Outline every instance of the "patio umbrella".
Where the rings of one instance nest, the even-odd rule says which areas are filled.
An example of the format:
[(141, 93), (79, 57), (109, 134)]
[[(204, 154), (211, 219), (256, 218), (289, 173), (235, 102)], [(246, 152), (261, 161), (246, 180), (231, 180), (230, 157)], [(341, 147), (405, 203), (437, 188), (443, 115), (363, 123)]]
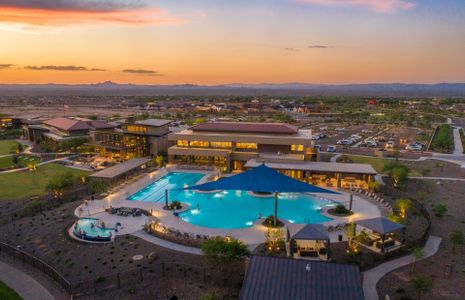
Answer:
[(218, 190), (237, 190), (258, 192), (265, 193), (275, 193), (274, 225), (276, 226), (277, 222), (278, 196), (278, 193), (286, 193), (290, 192), (297, 193), (302, 193), (306, 192), (311, 193), (319, 193), (338, 194), (340, 193), (312, 185), (306, 183), (296, 179), (292, 178), (262, 164), (259, 166), (233, 176), (206, 183), (185, 188), (191, 190), (201, 190), (205, 191)]

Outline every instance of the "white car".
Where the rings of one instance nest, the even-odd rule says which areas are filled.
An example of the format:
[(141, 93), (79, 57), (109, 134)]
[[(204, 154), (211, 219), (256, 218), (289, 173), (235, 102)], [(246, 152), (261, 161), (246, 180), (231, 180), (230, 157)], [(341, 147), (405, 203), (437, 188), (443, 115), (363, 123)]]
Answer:
[(374, 141), (367, 141), (366, 143), (368, 147), (377, 147), (378, 145), (378, 143)]
[(421, 144), (411, 143), (413, 144), (408, 144), (405, 148), (406, 150), (413, 151), (421, 151), (423, 148)]
[(388, 149), (393, 149), (395, 146), (395, 142), (393, 141), (389, 141), (385, 144), (385, 148)]
[(326, 152), (336, 152), (337, 149), (336, 146), (333, 145), (329, 145), (326, 150), (328, 151)]

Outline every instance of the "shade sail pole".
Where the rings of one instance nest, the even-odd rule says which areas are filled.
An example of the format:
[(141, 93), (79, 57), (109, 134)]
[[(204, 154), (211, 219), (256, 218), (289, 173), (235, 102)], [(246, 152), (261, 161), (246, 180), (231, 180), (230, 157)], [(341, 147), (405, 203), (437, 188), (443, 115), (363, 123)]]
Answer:
[(275, 205), (274, 210), (274, 227), (278, 226), (277, 225), (277, 218), (278, 202), (278, 192), (275, 192), (275, 202), (274, 207)]
[(165, 206), (168, 210), (168, 205), (169, 207), (168, 202), (168, 189), (165, 189)]

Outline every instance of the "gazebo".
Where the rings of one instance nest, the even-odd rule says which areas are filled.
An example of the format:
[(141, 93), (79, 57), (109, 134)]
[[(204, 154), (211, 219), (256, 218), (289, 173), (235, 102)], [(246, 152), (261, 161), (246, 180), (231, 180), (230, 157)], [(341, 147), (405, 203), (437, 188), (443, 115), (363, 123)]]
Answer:
[[(382, 254), (398, 249), (405, 245), (405, 232), (406, 228), (404, 225), (391, 221), (384, 217), (379, 217), (375, 218), (355, 221), (357, 234), (354, 240), (357, 243), (369, 249)], [(396, 239), (397, 233), (402, 233), (401, 242)], [(363, 229), (358, 230), (359, 226)]]
[(194, 190), (202, 190), (206, 191), (219, 190), (238, 190), (249, 191), (259, 193), (272, 193), (275, 195), (274, 226), (277, 226), (278, 197), (279, 193), (320, 193), (339, 194), (339, 193), (312, 185), (306, 183), (292, 178), (262, 164), (259, 166), (233, 176), (220, 179), (216, 181), (209, 182), (202, 184), (188, 187), (185, 189)]
[(290, 224), (287, 229), (288, 238), (289, 244), (290, 254), (298, 257), (315, 259), (318, 260), (329, 260), (330, 238), (327, 229), (323, 224), (305, 224), (304, 226), (297, 224)]

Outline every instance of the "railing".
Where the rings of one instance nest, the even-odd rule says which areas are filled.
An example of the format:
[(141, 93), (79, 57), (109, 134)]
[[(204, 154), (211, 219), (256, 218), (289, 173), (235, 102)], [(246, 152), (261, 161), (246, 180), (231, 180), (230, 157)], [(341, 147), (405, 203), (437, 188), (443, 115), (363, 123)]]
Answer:
[(216, 269), (209, 269), (205, 267), (188, 264), (173, 262), (165, 262), (153, 263), (148, 266), (141, 267), (102, 276), (79, 282), (71, 282), (66, 279), (55, 269), (40, 259), (23, 251), (0, 241), (0, 253), (4, 253), (18, 259), (24, 263), (34, 267), (51, 278), (69, 294), (75, 296), (89, 295), (103, 292), (114, 289), (127, 288), (134, 288), (145, 281), (150, 281), (159, 278), (168, 278), (187, 279), (191, 282), (196, 282), (215, 286), (239, 288), (242, 284), (243, 273), (239, 274), (236, 278), (228, 278), (226, 273)]
[(71, 290), (72, 286), (69, 281), (66, 280), (59, 272), (49, 265), (40, 259), (25, 252), (15, 248), (12, 246), (2, 242), (0, 242), (0, 253), (5, 253), (9, 255), (22, 261), (22, 262), (34, 267), (41, 271), (50, 277), (56, 282), (67, 292), (71, 294)]

